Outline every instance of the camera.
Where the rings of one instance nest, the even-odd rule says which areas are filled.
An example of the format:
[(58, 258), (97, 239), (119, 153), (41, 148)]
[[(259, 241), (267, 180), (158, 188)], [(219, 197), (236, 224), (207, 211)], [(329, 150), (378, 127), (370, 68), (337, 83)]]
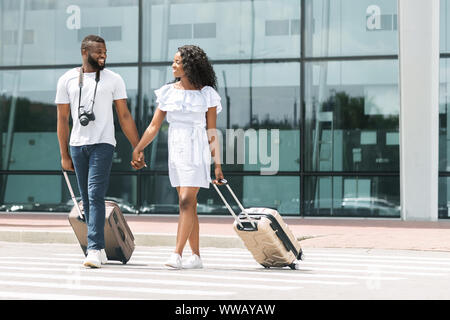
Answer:
[(80, 123), (83, 126), (87, 126), (90, 121), (94, 121), (95, 120), (95, 116), (93, 112), (92, 111), (88, 111), (82, 106), (80, 106), (78, 110), (79, 114), (78, 115)]

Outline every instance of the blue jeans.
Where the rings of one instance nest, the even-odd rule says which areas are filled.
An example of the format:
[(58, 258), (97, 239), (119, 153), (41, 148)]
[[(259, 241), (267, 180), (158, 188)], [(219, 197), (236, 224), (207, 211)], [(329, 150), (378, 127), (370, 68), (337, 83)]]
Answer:
[(83, 204), (83, 208), (87, 225), (88, 250), (92, 249), (99, 250), (105, 248), (104, 234), (105, 216), (105, 204), (104, 200), (108, 186), (114, 149), (114, 146), (105, 143), (80, 146), (70, 146), (71, 155)]

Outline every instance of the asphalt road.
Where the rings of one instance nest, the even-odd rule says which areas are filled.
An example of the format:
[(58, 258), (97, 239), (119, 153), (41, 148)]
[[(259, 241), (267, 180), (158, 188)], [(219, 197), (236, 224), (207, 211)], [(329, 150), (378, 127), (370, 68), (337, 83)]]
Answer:
[[(343, 299), (347, 300), (392, 299), (450, 299), (450, 252), (444, 252), (352, 249), (309, 249), (305, 251), (306, 259), (302, 262), (300, 270), (280, 269), (265, 269), (256, 263), (246, 249), (202, 248), (204, 270), (168, 270), (163, 264), (173, 248), (166, 247), (137, 247), (131, 259), (126, 265), (116, 262), (109, 263), (100, 269), (87, 269), (82, 266), (83, 255), (78, 245), (60, 244), (40, 244), (0, 242), (0, 299), (37, 299), (41, 300), (110, 299), (219, 300), (294, 300)], [(185, 259), (191, 254), (187, 250), (184, 254)]]

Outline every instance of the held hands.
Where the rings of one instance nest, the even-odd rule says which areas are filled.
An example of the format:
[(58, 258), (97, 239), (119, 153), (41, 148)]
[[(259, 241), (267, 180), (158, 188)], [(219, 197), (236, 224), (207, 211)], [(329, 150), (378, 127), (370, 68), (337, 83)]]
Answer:
[(144, 155), (143, 151), (139, 151), (136, 149), (135, 148), (132, 154), (132, 161), (130, 162), (132, 167), (137, 170), (144, 168), (142, 167), (147, 167), (147, 166), (144, 160)]

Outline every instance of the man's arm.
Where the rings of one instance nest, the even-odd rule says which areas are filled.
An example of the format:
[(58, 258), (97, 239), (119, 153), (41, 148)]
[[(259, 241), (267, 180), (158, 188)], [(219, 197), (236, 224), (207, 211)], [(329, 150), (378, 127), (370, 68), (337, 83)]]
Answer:
[(128, 109), (127, 104), (127, 99), (120, 99), (118, 100), (114, 100), (116, 110), (121, 128), (123, 132), (131, 144), (134, 150), (139, 141), (139, 137), (136, 126), (135, 122), (132, 117)]
[[(136, 125), (128, 109), (127, 104), (127, 99), (120, 99), (118, 100), (114, 100), (116, 110), (121, 128), (123, 132), (131, 144), (133, 149), (138, 145), (139, 141), (139, 136), (137, 130)], [(140, 169), (145, 166), (146, 166), (144, 160), (144, 156), (143, 153), (140, 161), (132, 161), (131, 164), (134, 169)]]
[(61, 165), (63, 170), (70, 171), (74, 171), (72, 160), (69, 154), (68, 145), (69, 135), (70, 129), (69, 131), (70, 104), (57, 104), (57, 135), (59, 143), (61, 159)]

